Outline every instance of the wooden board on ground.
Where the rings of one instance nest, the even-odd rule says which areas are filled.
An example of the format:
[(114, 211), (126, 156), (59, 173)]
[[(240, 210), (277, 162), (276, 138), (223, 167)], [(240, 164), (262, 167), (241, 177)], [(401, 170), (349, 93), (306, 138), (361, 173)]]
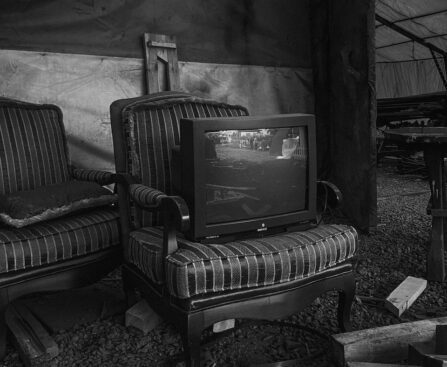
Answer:
[(141, 300), (125, 312), (125, 323), (126, 327), (132, 326), (140, 330), (145, 334), (151, 331), (161, 323), (161, 319), (158, 315), (148, 304), (145, 300)]
[(411, 365), (394, 364), (382, 363), (360, 362), (359, 362), (348, 362), (347, 365), (347, 367), (419, 367), (421, 366)]
[(361, 362), (379, 362), (390, 363), (400, 361), (406, 358), (408, 353), (408, 343), (425, 342), (435, 339), (436, 325), (447, 324), (447, 317), (437, 318), (380, 327), (333, 335), (332, 338), (332, 345), (336, 362), (338, 366), (344, 366), (348, 362), (354, 361)]
[(387, 297), (385, 303), (385, 307), (391, 312), (395, 315), (399, 317), (412, 305), (419, 296), (425, 289), (427, 285), (427, 280), (421, 278), (417, 278), (409, 276)]
[(14, 342), (22, 360), (26, 366), (47, 366), (51, 365), (51, 360), (59, 354), (59, 348), (55, 342), (42, 325), (28, 309), (28, 308), (18, 301), (9, 305), (5, 314), (6, 323), (12, 335)]

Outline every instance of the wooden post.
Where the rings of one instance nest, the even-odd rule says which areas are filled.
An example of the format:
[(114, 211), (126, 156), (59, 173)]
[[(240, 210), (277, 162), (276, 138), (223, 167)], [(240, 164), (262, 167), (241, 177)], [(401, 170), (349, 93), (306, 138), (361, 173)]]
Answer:
[(147, 94), (163, 91), (178, 90), (179, 88), (179, 74), (177, 52), (176, 40), (174, 36), (144, 33), (143, 40), (144, 38), (146, 89)]
[[(329, 168), (329, 179), (341, 189), (345, 198), (342, 210), (359, 228), (367, 231), (376, 224), (377, 195), (376, 190), (376, 145), (375, 50), (374, 46), (375, 26), (375, 0), (316, 0), (310, 2), (312, 18), (313, 44), (313, 60), (316, 116), (319, 145), (319, 153), (326, 156), (319, 157), (320, 173)], [(329, 149), (325, 148), (324, 144), (329, 145)]]

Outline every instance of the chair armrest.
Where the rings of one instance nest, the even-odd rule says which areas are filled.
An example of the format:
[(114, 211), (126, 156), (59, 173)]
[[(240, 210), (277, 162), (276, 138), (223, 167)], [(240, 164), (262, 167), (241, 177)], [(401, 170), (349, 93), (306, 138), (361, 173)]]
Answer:
[(322, 207), (322, 209), (328, 208), (336, 209), (342, 204), (343, 200), (343, 196), (341, 192), (336, 185), (332, 183), (327, 181), (322, 180), (317, 182), (317, 201)]
[(190, 221), (189, 210), (187, 205), (183, 198), (176, 196), (166, 196), (161, 198), (160, 203), (162, 210), (164, 214), (164, 225), (168, 227), (170, 222), (175, 225), (176, 230), (180, 232), (184, 232), (188, 230), (190, 225)]
[(128, 174), (122, 173), (118, 173), (116, 176), (116, 182), (123, 185), (126, 191), (134, 203), (144, 209), (159, 211), (163, 213), (164, 223), (166, 227), (174, 227), (181, 232), (188, 230), (190, 225), (189, 210), (187, 205), (183, 198), (176, 196), (170, 196), (159, 190), (138, 183), (134, 177)]
[(72, 177), (77, 180), (95, 182), (101, 185), (107, 185), (115, 183), (115, 174), (110, 172), (104, 171), (95, 170), (87, 169), (83, 169), (73, 168), (72, 171)]
[(130, 197), (136, 204), (142, 207), (155, 207), (159, 205), (162, 198), (167, 197), (165, 193), (153, 188), (140, 184), (130, 184), (128, 187)]

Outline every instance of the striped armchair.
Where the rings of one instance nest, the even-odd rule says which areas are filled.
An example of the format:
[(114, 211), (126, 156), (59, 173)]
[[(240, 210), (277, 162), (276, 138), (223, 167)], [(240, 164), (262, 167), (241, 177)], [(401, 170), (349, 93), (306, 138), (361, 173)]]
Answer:
[[(121, 259), (118, 211), (110, 206), (103, 206), (86, 211), (78, 212), (63, 217), (34, 224), (21, 228), (16, 228), (0, 224), (0, 361), (5, 354), (6, 338), (6, 328), (4, 314), (7, 305), (15, 299), (27, 294), (42, 291), (50, 291), (80, 286), (96, 281), (117, 266)], [(110, 173), (91, 170), (75, 169), (69, 165), (67, 146), (61, 111), (57, 106), (32, 104), (5, 98), (0, 98), (0, 195), (11, 194), (75, 180), (97, 182), (101, 185), (114, 183), (114, 176)]]
[(336, 289), (340, 291), (339, 320), (342, 329), (348, 329), (350, 309), (354, 293), (354, 280), (351, 261), (357, 249), (357, 234), (354, 228), (342, 225), (323, 225), (308, 231), (296, 232), (221, 244), (204, 244), (188, 241), (181, 234), (189, 225), (188, 209), (182, 198), (173, 196), (171, 150), (180, 143), (179, 120), (183, 118), (240, 116), (249, 114), (245, 108), (203, 99), (181, 92), (163, 92), (137, 98), (115, 101), (111, 106), (111, 114), (120, 206), (125, 263), (123, 267), (124, 286), (131, 302), (134, 289), (138, 288), (155, 310), (178, 326), (182, 335), (187, 366), (199, 366), (201, 332), (207, 327), (222, 320), (234, 318), (277, 319), (295, 313), (325, 291)]

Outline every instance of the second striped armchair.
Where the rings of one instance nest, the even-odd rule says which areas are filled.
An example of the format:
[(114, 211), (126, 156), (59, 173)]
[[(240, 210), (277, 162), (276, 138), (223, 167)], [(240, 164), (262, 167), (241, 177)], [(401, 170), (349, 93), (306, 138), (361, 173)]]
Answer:
[[(120, 264), (122, 256), (121, 252), (118, 210), (112, 205), (99, 205), (19, 228), (0, 222), (0, 362), (5, 356), (7, 328), (5, 324), (5, 311), (9, 303), (18, 298), (31, 293), (53, 291), (77, 287), (92, 283), (105, 275)], [(94, 187), (110, 196), (107, 190), (100, 187), (114, 182), (114, 175), (108, 172), (72, 168), (69, 164), (68, 152), (61, 110), (57, 106), (48, 104), (42, 105), (23, 102), (0, 97), (0, 197), (3, 202), (6, 197), (19, 197), (25, 193), (44, 193), (51, 186), (57, 186), (62, 195), (66, 197), (65, 187), (75, 188), (81, 185), (89, 187), (92, 182), (99, 183)], [(40, 203), (46, 199), (38, 197)]]

